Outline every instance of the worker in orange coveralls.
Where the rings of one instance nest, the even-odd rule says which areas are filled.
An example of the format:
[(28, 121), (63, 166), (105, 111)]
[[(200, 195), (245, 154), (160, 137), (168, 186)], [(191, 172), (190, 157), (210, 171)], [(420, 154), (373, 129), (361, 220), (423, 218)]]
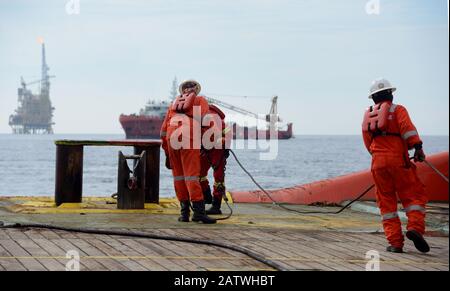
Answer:
[[(203, 149), (201, 157), (201, 175), (200, 180), (205, 200), (207, 204), (212, 204), (211, 208), (206, 211), (207, 214), (212, 215), (218, 215), (222, 214), (221, 207), (222, 200), (225, 195), (226, 188), (225, 187), (225, 175), (227, 158), (229, 157), (229, 148), (231, 136), (227, 134), (229, 132), (225, 124), (225, 115), (219, 108), (211, 104), (209, 106), (209, 111), (210, 115), (216, 117), (214, 123), (217, 127), (218, 133), (215, 137), (220, 136), (215, 143), (213, 148), (209, 149)], [(214, 183), (213, 188), (213, 192), (211, 195), (211, 190), (208, 178), (208, 172), (210, 168), (213, 168)], [(214, 137), (210, 141), (214, 142)], [(217, 143), (219, 146), (215, 146)]]
[[(189, 222), (190, 216), (190, 206), (192, 201), (193, 216), (192, 221), (208, 224), (216, 223), (216, 220), (206, 216), (205, 203), (199, 179), (201, 166), (201, 132), (202, 120), (209, 110), (209, 105), (206, 99), (199, 95), (201, 87), (197, 81), (189, 80), (180, 84), (179, 89), (180, 95), (173, 102), (169, 108), (163, 123), (161, 130), (162, 146), (166, 155), (166, 167), (172, 170), (175, 191), (181, 207), (181, 215), (178, 220), (181, 222)], [(196, 145), (196, 137), (200, 139)]]
[(417, 176), (415, 164), (410, 162), (408, 150), (415, 149), (414, 156), (414, 162), (423, 162), (425, 158), (421, 140), (416, 128), (413, 124), (405, 107), (393, 103), (393, 93), (396, 89), (385, 79), (378, 79), (373, 82), (369, 97), (376, 103), (366, 110), (362, 126), (364, 143), (366, 147), (372, 156), (371, 172), (377, 188), (376, 196), (382, 217), (385, 234), (390, 245), (386, 248), (388, 252), (403, 253), (404, 239), (401, 223), (397, 212), (398, 198), (401, 202), (408, 218), (406, 237), (412, 241), (417, 249), (424, 253), (429, 252), (430, 248), (423, 236), (425, 232), (425, 208), (428, 200), (424, 190), (424, 186)]

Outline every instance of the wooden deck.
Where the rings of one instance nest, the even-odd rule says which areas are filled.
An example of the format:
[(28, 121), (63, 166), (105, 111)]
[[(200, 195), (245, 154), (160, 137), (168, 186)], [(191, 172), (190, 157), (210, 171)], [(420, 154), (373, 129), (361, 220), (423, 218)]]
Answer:
[[(205, 225), (194, 223), (181, 223), (176, 220), (180, 211), (174, 199), (162, 199), (160, 205), (148, 204), (144, 210), (118, 210), (109, 198), (86, 198), (82, 204), (71, 204), (55, 207), (51, 197), (0, 197), (0, 221), (7, 223), (38, 223), (69, 227), (111, 230), (128, 230), (153, 234), (212, 240), (245, 248), (290, 270), (364, 270), (367, 263), (366, 253), (373, 250), (379, 252), (381, 270), (411, 271), (432, 270), (449, 270), (448, 205), (430, 205), (427, 210), (427, 239), (431, 246), (430, 254), (420, 254), (410, 241), (406, 241), (404, 254), (392, 254), (385, 251), (387, 243), (381, 231), (381, 223), (379, 215), (348, 210), (339, 215), (326, 214), (298, 215), (267, 204), (233, 204), (234, 214), (230, 220), (221, 221), (215, 225)], [(171, 270), (175, 271), (198, 270), (272, 270), (271, 268), (241, 253), (218, 247), (179, 242), (105, 235), (98, 235), (43, 229), (9, 229), (0, 227), (0, 271), (21, 270), (65, 270), (67, 262), (66, 253), (74, 249), (80, 255), (80, 270)], [(289, 207), (304, 211), (337, 211), (332, 207), (291, 206)]]
[[(0, 229), (0, 270), (5, 271), (21, 270), (38, 271), (52, 271), (65, 270), (67, 262), (66, 253), (73, 249), (80, 253), (80, 270), (140, 271), (151, 270), (155, 271), (174, 270), (182, 271), (209, 270), (271, 270), (271, 268), (240, 253), (216, 247), (195, 245), (187, 243), (147, 239), (135, 239), (127, 237), (73, 233), (40, 229)], [(364, 270), (367, 263), (365, 256), (367, 251), (376, 250), (380, 252), (381, 270), (414, 271), (430, 270), (435, 271), (449, 271), (448, 237), (428, 237), (432, 250), (428, 255), (419, 254), (409, 242), (407, 254), (391, 254), (384, 251), (386, 245), (384, 236), (379, 234), (335, 232), (322, 232), (257, 229), (228, 231), (224, 230), (192, 229), (152, 229), (147, 232), (168, 235), (218, 240), (238, 245), (254, 251), (290, 270), (340, 270), (359, 271)]]

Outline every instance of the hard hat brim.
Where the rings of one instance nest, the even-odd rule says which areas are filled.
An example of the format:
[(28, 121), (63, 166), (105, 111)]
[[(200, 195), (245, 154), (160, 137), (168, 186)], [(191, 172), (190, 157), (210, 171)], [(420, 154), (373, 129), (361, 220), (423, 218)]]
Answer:
[(372, 96), (377, 93), (387, 90), (392, 90), (392, 92), (394, 92), (398, 89), (395, 87), (387, 87), (380, 89), (373, 92), (372, 91), (368, 98), (371, 99), (372, 99)]
[(201, 90), (201, 86), (197, 81), (193, 80), (185, 80), (187, 81), (183, 81), (179, 86), (179, 93), (182, 94), (183, 94), (183, 90), (182, 89), (184, 84), (188, 82), (191, 82), (196, 84), (196, 90), (197, 88), (196, 92), (197, 96), (199, 94)]

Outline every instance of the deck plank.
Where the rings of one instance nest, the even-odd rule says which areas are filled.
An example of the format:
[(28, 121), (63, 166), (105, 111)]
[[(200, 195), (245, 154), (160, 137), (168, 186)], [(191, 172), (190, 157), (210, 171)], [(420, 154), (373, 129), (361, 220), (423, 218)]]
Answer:
[(141, 239), (136, 240), (128, 238), (118, 239), (120, 241), (142, 255), (147, 256), (155, 256), (150, 260), (161, 266), (162, 268), (175, 271), (182, 271), (186, 270), (184, 266), (179, 262), (174, 261), (166, 258), (162, 255), (161, 255), (159, 251), (154, 250), (154, 248), (150, 247), (151, 243), (143, 244)]
[(433, 255), (417, 253), (414, 249), (412, 252), (409, 248), (402, 254), (396, 254), (390, 253), (385, 250), (387, 244), (384, 237), (376, 236), (371, 235), (370, 239), (368, 241), (366, 236), (363, 237), (363, 234), (350, 234), (349, 236), (359, 241), (360, 241), (360, 246), (366, 246), (369, 250), (371, 246), (373, 249), (379, 251), (381, 257), (393, 261), (401, 261), (404, 263), (399, 264), (399, 268), (406, 270), (413, 271), (434, 270), (438, 270), (432, 265), (427, 263), (431, 259)]
[(6, 234), (8, 235), (10, 239), (14, 240), (19, 239), (28, 239), (28, 238), (22, 229), (5, 229)]
[[(102, 239), (103, 242), (111, 247), (124, 254), (131, 257), (145, 257), (148, 255), (146, 254), (142, 254), (138, 252), (116, 239), (106, 237)], [(139, 264), (146, 270), (153, 271), (161, 271), (168, 270), (156, 262), (152, 259), (146, 258), (142, 258), (144, 259), (132, 259), (134, 260)]]
[[(179, 245), (188, 249), (194, 254), (199, 257), (208, 257), (205, 260), (195, 259), (196, 263), (204, 264), (207, 269), (226, 269), (233, 270), (237, 268), (250, 270), (267, 269), (267, 266), (248, 258), (246, 255), (229, 250), (212, 246), (200, 245), (192, 245), (184, 243)], [(173, 230), (174, 229), (165, 231), (168, 235), (180, 236), (189, 238), (209, 240), (216, 240), (202, 230), (179, 230), (181, 229)], [(220, 257), (220, 260), (212, 261), (213, 257)], [(247, 261), (247, 265), (243, 265), (240, 261), (243, 260)], [(231, 238), (234, 234), (229, 234)], [(252, 264), (248, 263), (252, 262)]]
[[(81, 270), (175, 270), (182, 271), (205, 270), (267, 270), (269, 267), (240, 253), (227, 249), (212, 246), (169, 241), (119, 236), (85, 234), (43, 229), (0, 229), (0, 270), (65, 270), (65, 255), (68, 250), (78, 250), (81, 257)], [(406, 244), (407, 254), (394, 254), (385, 252), (386, 241), (383, 234), (335, 232), (337, 231), (300, 231), (285, 229), (251, 228), (247, 230), (210, 228), (200, 226), (195, 228), (161, 228), (142, 230), (154, 234), (220, 241), (250, 249), (290, 270), (365, 270), (365, 253), (369, 250), (378, 250), (381, 256), (381, 270), (438, 270), (449, 271), (448, 249), (448, 237), (427, 237), (433, 250), (428, 254), (421, 254), (416, 251), (410, 242)]]
[[(335, 245), (340, 247), (348, 252), (357, 252), (360, 254), (364, 254), (364, 258), (367, 251), (374, 250), (379, 251), (381, 256), (380, 248), (372, 243), (363, 244), (359, 241), (351, 239), (351, 236), (347, 235), (337, 234), (339, 233), (334, 233), (329, 235), (338, 240)], [(381, 265), (382, 270), (386, 270), (387, 271), (391, 270), (408, 271), (413, 270), (417, 271), (417, 269), (408, 267), (408, 266), (399, 265), (395, 267), (388, 265), (381, 261)], [(387, 258), (381, 257), (382, 260)], [(391, 257), (387, 259), (392, 259)]]
[[(314, 258), (317, 258), (317, 261), (323, 266), (333, 269), (340, 269), (349, 270), (353, 269), (348, 264), (344, 264), (337, 261), (333, 254), (328, 254), (321, 245), (321, 241), (315, 239), (315, 246), (317, 246), (317, 249), (308, 246), (303, 244), (303, 240), (293, 239), (285, 239), (281, 241), (279, 240), (280, 234), (275, 235), (270, 233), (269, 235), (265, 235), (262, 233), (258, 233), (258, 235), (265, 239), (260, 240), (262, 243), (269, 244), (273, 246), (273, 248), (282, 247), (289, 252), (291, 252), (291, 257), (293, 253), (294, 254), (299, 256), (302, 254), (308, 255), (307, 256), (306, 260), (314, 261)], [(327, 261), (331, 257), (332, 261)]]
[(290, 249), (295, 257), (297, 257), (306, 252), (306, 253), (310, 254), (312, 260), (316, 259), (324, 264), (329, 267), (335, 270), (346, 271), (359, 271), (362, 269), (347, 260), (354, 259), (354, 256), (346, 258), (344, 255), (339, 252), (330, 251), (327, 244), (322, 242), (322, 243), (314, 245), (314, 247), (307, 246), (302, 244), (298, 242), (288, 240), (283, 243), (277, 243), (280, 245), (284, 245)]
[(47, 270), (52, 271), (60, 271), (65, 269), (65, 266), (56, 260), (48, 253), (33, 241), (30, 239), (22, 240), (24, 239), (18, 239), (20, 240), (16, 240), (16, 241), (21, 247), (29, 252), (31, 256), (35, 257)]
[[(245, 248), (249, 249), (257, 253), (258, 253), (264, 257), (268, 258), (276, 256), (282, 257), (286, 257), (288, 255), (284, 252), (283, 248), (271, 249), (266, 246), (262, 246), (258, 243), (256, 243), (253, 241), (241, 241), (240, 245)], [(296, 268), (296, 267), (292, 262), (276, 260), (272, 260), (274, 261), (284, 268), (288, 270), (292, 270)]]
[(58, 246), (51, 241), (44, 238), (32, 238), (32, 241), (36, 244), (41, 248), (47, 252), (50, 256), (54, 256), (56, 261), (58, 261), (60, 264), (64, 266), (64, 270), (68, 260), (67, 258), (66, 260), (66, 252), (63, 250)]
[[(229, 263), (234, 266), (234, 271), (235, 269), (242, 270), (250, 270), (267, 269), (267, 266), (252, 259), (247, 256), (247, 255), (240, 253), (225, 248), (219, 249), (227, 259), (225, 260)], [(177, 232), (186, 237), (193, 237), (203, 239), (213, 240), (220, 241), (225, 241), (225, 239), (218, 237), (214, 237), (217, 233), (217, 232), (206, 235), (203, 234), (203, 231), (199, 230), (193, 230), (177, 229)], [(232, 241), (233, 236), (230, 235), (228, 241), (232, 240), (231, 244), (234, 244), (234, 241)], [(228, 259), (232, 257), (235, 259)]]
[[(209, 235), (203, 230), (191, 230), (191, 236), (207, 239), (207, 238), (221, 241), (225, 241), (233, 245), (234, 244), (243, 246), (244, 241), (249, 241), (249, 234), (255, 231), (248, 231), (243, 234), (236, 232), (222, 232), (222, 235), (219, 236), (219, 238), (215, 237), (211, 237), (211, 235)], [(263, 246), (260, 246), (249, 244), (247, 248), (251, 250), (256, 247), (257, 249), (264, 250), (267, 258), (271, 251)], [(247, 262), (253, 265), (259, 265), (264, 269), (271, 269), (267, 266), (264, 266), (259, 262), (247, 257)], [(279, 262), (280, 264), (289, 269), (296, 268), (293, 264), (285, 262)], [(232, 251), (226, 252), (230, 254), (236, 253)], [(218, 231), (214, 235), (218, 236)], [(306, 267), (306, 269), (310, 269), (310, 267)], [(242, 238), (245, 237), (245, 240)]]
[(108, 255), (114, 257), (114, 259), (123, 265), (127, 268), (132, 271), (143, 271), (147, 270), (147, 269), (143, 267), (143, 266), (131, 259), (127, 258), (121, 258), (123, 257), (127, 257), (127, 254), (125, 254), (121, 252), (100, 240), (96, 238), (86, 239), (86, 241), (98, 249), (100, 249)]
[[(276, 249), (280, 250), (283, 249), (285, 253), (284, 258), (290, 264), (294, 266), (294, 269), (303, 269), (302, 265), (306, 264), (312, 266), (312, 269), (317, 270), (336, 270), (336, 267), (328, 262), (324, 261), (323, 257), (318, 257), (316, 251), (301, 244), (297, 242), (293, 242), (283, 241), (281, 244), (277, 241), (258, 241), (253, 243), (267, 246), (267, 248), (272, 250)], [(298, 260), (290, 260), (293, 258), (298, 258)]]
[(108, 270), (113, 271), (125, 271), (129, 270), (129, 269), (120, 263), (112, 259), (108, 258), (101, 258), (100, 260), (100, 257), (104, 257), (108, 255), (105, 253), (93, 246), (83, 239), (78, 238), (76, 239), (71, 239), (71, 241), (78, 249), (82, 249), (87, 255), (88, 256), (98, 257), (96, 260), (101, 262)]
[(149, 246), (153, 246), (154, 248), (158, 248), (162, 250), (166, 249), (167, 251), (163, 253), (169, 254), (167, 255), (172, 256), (183, 258), (183, 259), (178, 260), (181, 262), (178, 263), (183, 264), (183, 266), (187, 269), (185, 270), (194, 271), (203, 271), (207, 269), (202, 266), (199, 266), (189, 259), (184, 259), (184, 257), (191, 257), (194, 255), (190, 252), (184, 252), (184, 248), (180, 248), (176, 246), (172, 243), (171, 242), (155, 240), (150, 244), (147, 242), (142, 242), (146, 245)]
[(27, 269), (16, 259), (5, 249), (0, 245), (0, 258), (0, 265), (4, 271), (24, 271)]
[(377, 250), (380, 254), (381, 262), (381, 266), (383, 267), (389, 264), (394, 264), (398, 270), (411, 271), (434, 270), (436, 269), (430, 265), (426, 266), (422, 266), (421, 262), (423, 262), (414, 255), (411, 255), (407, 253), (399, 254), (390, 253), (386, 251), (386, 244), (383, 239), (371, 237), (372, 240), (367, 240), (367, 237), (364, 237), (360, 234), (350, 235), (350, 237), (357, 238), (357, 241), (360, 236), (359, 242), (360, 240), (359, 246), (364, 247), (368, 250)]
[(167, 263), (172, 264), (178, 265), (178, 269), (177, 267), (175, 270), (198, 271), (197, 266), (185, 259), (172, 259), (172, 257), (181, 257), (176, 252), (172, 251), (172, 249), (168, 247), (167, 248), (164, 246), (171, 244), (165, 241), (161, 244), (156, 240), (152, 240), (152, 241), (144, 239), (137, 240), (141, 245), (145, 247), (158, 256), (162, 257), (157, 260), (163, 262), (163, 258), (165, 263), (163, 265), (164, 267), (168, 267)]
[(85, 271), (106, 271), (109, 269), (106, 267), (100, 262), (94, 259), (90, 259), (82, 258), (88, 255), (86, 253), (78, 247), (71, 243), (70, 240), (61, 238), (59, 239), (53, 239), (52, 242), (66, 252), (73, 250), (78, 252), (80, 255), (80, 270)]
[(11, 239), (6, 239), (8, 240), (0, 240), (0, 245), (19, 261), (26, 270), (33, 271), (46, 271), (47, 269), (37, 260), (33, 258), (32, 258), (31, 254), (24, 249), (15, 241)]

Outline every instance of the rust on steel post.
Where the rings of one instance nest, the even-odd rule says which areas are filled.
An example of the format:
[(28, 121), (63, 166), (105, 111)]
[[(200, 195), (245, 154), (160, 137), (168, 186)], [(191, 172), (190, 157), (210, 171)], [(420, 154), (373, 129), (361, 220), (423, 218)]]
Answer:
[(134, 155), (140, 155), (144, 151), (146, 151), (146, 164), (145, 201), (147, 203), (159, 203), (159, 194), (160, 162), (160, 145), (154, 146), (134, 146)]
[(56, 154), (56, 167), (55, 190), (55, 202), (57, 206), (61, 205), (63, 203), (80, 203), (82, 200), (82, 190), (83, 168), (83, 145), (57, 145)]

